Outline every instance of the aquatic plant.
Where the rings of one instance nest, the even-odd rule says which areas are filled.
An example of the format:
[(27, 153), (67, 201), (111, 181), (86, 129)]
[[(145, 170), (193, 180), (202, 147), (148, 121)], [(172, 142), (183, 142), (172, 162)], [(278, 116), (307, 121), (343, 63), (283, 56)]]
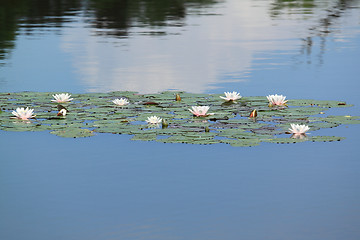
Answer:
[(257, 116), (257, 110), (255, 109), (250, 113), (249, 117), (252, 118), (256, 118)]
[(119, 98), (121, 99), (116, 99), (112, 101), (114, 104), (121, 106), (128, 105), (129, 103), (129, 101), (125, 98)]
[(57, 114), (57, 116), (66, 116), (67, 112), (68, 111), (64, 108), (60, 110), (59, 111)]
[(194, 115), (198, 117), (204, 117), (206, 116), (213, 115), (213, 113), (207, 113), (207, 111), (208, 111), (210, 107), (208, 106), (193, 106), (191, 107), (193, 108), (188, 110)]
[(234, 91), (232, 92), (224, 92), (225, 96), (226, 97), (221, 96), (219, 97), (227, 101), (235, 101), (241, 98), (242, 96), (239, 95), (241, 94)]
[(54, 94), (53, 97), (55, 99), (51, 100), (51, 101), (59, 103), (65, 103), (70, 101), (74, 99), (69, 97), (71, 97), (71, 95), (67, 93), (62, 93), (60, 94)]
[(289, 129), (292, 134), (299, 135), (303, 135), (310, 129), (309, 126), (305, 125), (295, 124), (290, 124), (291, 128), (289, 128)]
[(15, 118), (25, 120), (27, 120), (36, 116), (34, 115), (33, 114), (34, 109), (30, 109), (27, 107), (26, 109), (22, 107), (23, 108), (16, 108), (16, 110), (11, 112), (13, 113), (12, 114), (16, 116), (12, 118)]
[(155, 116), (151, 116), (147, 118), (146, 122), (149, 124), (160, 124), (162, 122), (162, 118)]
[[(321, 129), (332, 128), (345, 124), (360, 124), (360, 117), (345, 114), (340, 116), (327, 115), (326, 110), (330, 108), (347, 108), (352, 106), (342, 101), (334, 101), (303, 99), (292, 99), (287, 102), (288, 107), (274, 108), (269, 108), (267, 97), (263, 96), (243, 97), (237, 102), (231, 104), (221, 101), (220, 94), (195, 94), (180, 92), (182, 101), (177, 101), (173, 92), (165, 92), (154, 94), (139, 94), (135, 92), (121, 92), (72, 94), (76, 100), (66, 107), (66, 117), (57, 115), (64, 106), (51, 104), (48, 99), (55, 93), (47, 92), (0, 93), (0, 131), (48, 131), (52, 134), (62, 137), (88, 137), (104, 133), (133, 135), (132, 140), (149, 141), (154, 141), (166, 143), (217, 144), (221, 143), (236, 146), (254, 146), (263, 143), (294, 143), (307, 141), (320, 142), (344, 140), (342, 136), (316, 136), (321, 134), (320, 130), (318, 134), (314, 133)], [(36, 111), (36, 117), (30, 121), (19, 121), (13, 119), (12, 111), (23, 106), (28, 106), (28, 110)], [(311, 137), (302, 137), (300, 133), (294, 139), (287, 135), (292, 124), (309, 126), (312, 132)], [(109, 102), (120, 97), (128, 99), (132, 104), (122, 108), (113, 108)], [(154, 116), (164, 121), (157, 121), (162, 127), (153, 127), (149, 124), (140, 124)], [(189, 110), (198, 114), (203, 117), (194, 117), (189, 114)], [(207, 112), (210, 108), (215, 114), (211, 115)], [(256, 114), (248, 115), (256, 109)]]
[(286, 98), (286, 96), (280, 95), (274, 94), (276, 95), (268, 95), (267, 98), (269, 102), (269, 105), (270, 107), (275, 106), (286, 106), (287, 100), (285, 100)]

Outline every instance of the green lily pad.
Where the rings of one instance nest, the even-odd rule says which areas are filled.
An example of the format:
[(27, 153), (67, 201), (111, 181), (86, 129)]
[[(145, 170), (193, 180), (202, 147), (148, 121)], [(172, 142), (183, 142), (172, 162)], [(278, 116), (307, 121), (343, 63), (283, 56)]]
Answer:
[(156, 133), (152, 133), (150, 134), (137, 134), (132, 137), (131, 140), (136, 141), (136, 140), (139, 141), (137, 140), (144, 141), (153, 141), (157, 139), (157, 137)]
[[(57, 116), (58, 104), (51, 101), (54, 95), (61, 92), (34, 92), (0, 93), (0, 130), (9, 131), (49, 131), (57, 136), (74, 138), (93, 136), (94, 132), (133, 135), (132, 140), (153, 141), (168, 143), (211, 144), (221, 143), (236, 146), (256, 146), (262, 142), (281, 143), (294, 143), (307, 141), (318, 142), (338, 141), (344, 139), (341, 137), (313, 136), (300, 139), (280, 137), (287, 131), (291, 124), (305, 124), (309, 126), (311, 132), (324, 128), (333, 128), (343, 124), (360, 124), (360, 117), (352, 116), (326, 116), (326, 109), (353, 106), (342, 101), (332, 101), (297, 99), (290, 99), (287, 107), (269, 107), (266, 96), (243, 97), (235, 102), (227, 102), (220, 98), (224, 94), (197, 94), (170, 91), (152, 94), (139, 94), (135, 92), (123, 91), (116, 92), (101, 93), (71, 94), (73, 101), (61, 104), (69, 110), (66, 116)], [(19, 107), (28, 107), (34, 109), (35, 118), (25, 121), (12, 118), (12, 111)], [(205, 117), (194, 117), (189, 110), (193, 106), (210, 106), (209, 113), (215, 114)], [(148, 125), (145, 121), (149, 117), (155, 115), (166, 120), (166, 125)], [(117, 98), (127, 98), (131, 104), (124, 106), (116, 106), (112, 101)], [(250, 112), (255, 109), (259, 115), (255, 118), (249, 118)], [(181, 100), (176, 102), (176, 94), (180, 94)]]
[(344, 137), (330, 136), (314, 136), (310, 138), (309, 137), (309, 141), (318, 142), (329, 142), (340, 141), (345, 139)]
[(324, 121), (333, 123), (344, 124), (360, 124), (360, 117), (354, 116), (329, 116), (325, 118), (324, 117)]
[(284, 144), (295, 143), (308, 141), (308, 138), (299, 139), (293, 138), (287, 137), (289, 138), (273, 138), (265, 140), (264, 142), (275, 143), (280, 144)]
[(89, 137), (94, 135), (93, 131), (87, 129), (71, 128), (65, 128), (67, 129), (51, 131), (50, 133), (61, 137), (70, 138), (74, 138)]
[(250, 147), (259, 145), (261, 141), (257, 139), (250, 139), (252, 140), (244, 139), (240, 139), (236, 140), (232, 139), (227, 139), (225, 140), (221, 140), (221, 143), (225, 143), (235, 147)]

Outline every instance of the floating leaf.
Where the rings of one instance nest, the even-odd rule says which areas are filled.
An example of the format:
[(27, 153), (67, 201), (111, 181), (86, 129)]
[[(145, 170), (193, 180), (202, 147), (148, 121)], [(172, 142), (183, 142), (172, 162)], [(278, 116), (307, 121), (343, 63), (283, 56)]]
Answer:
[(314, 106), (330, 108), (335, 107), (349, 107), (353, 105), (350, 105), (346, 104), (346, 102), (342, 101), (334, 101), (318, 100), (300, 99), (296, 100), (294, 99), (290, 99), (292, 100), (288, 100), (287, 104), (290, 106)]
[(308, 140), (307, 138), (300, 139), (292, 138), (288, 137), (290, 138), (273, 138), (265, 140), (264, 142), (274, 143), (283, 144), (296, 143), (300, 142), (304, 142)]
[(323, 120), (327, 122), (342, 124), (360, 124), (360, 117), (348, 116), (329, 116), (323, 119)]
[(87, 129), (71, 128), (67, 128), (62, 130), (51, 131), (50, 133), (61, 137), (70, 138), (74, 138), (87, 137), (94, 136), (93, 131)]
[(227, 139), (225, 140), (221, 140), (221, 143), (225, 143), (235, 147), (247, 147), (256, 146), (260, 144), (260, 140), (256, 139), (252, 139), (250, 140), (246, 139), (238, 140), (231, 139)]
[(157, 137), (156, 133), (153, 133), (149, 134), (139, 134), (135, 135), (130, 139), (133, 140), (148, 141), (153, 141), (157, 139)]
[[(64, 137), (85, 137), (92, 136), (95, 132), (134, 135), (131, 140), (152, 141), (171, 143), (208, 144), (222, 143), (234, 146), (255, 146), (262, 142), (283, 143), (294, 143), (308, 141), (338, 141), (344, 139), (340, 137), (314, 136), (298, 139), (281, 137), (288, 129), (292, 123), (309, 125), (311, 132), (319, 129), (336, 127), (342, 124), (360, 124), (360, 117), (348, 116), (325, 116), (325, 111), (329, 108), (349, 107), (350, 105), (342, 101), (300, 100), (289, 100), (288, 107), (269, 108), (266, 96), (244, 97), (234, 102), (225, 102), (220, 98), (221, 94), (195, 94), (183, 92), (173, 92), (169, 91), (155, 94), (139, 94), (135, 92), (123, 91), (118, 92), (101, 93), (72, 94), (73, 101), (62, 104), (68, 111), (66, 116), (57, 116), (58, 104), (50, 101), (57, 92), (34, 92), (0, 93), (0, 130), (9, 131), (43, 131), (50, 130), (52, 134)], [(26, 107), (33, 108), (36, 118), (25, 121), (14, 119), (11, 112), (18, 107)], [(206, 117), (194, 117), (189, 111), (190, 106), (209, 106), (213, 115)], [(155, 115), (164, 119), (167, 127), (146, 125), (145, 121), (147, 117)], [(115, 106), (112, 101), (117, 98), (127, 98), (131, 104), (124, 106)], [(249, 118), (250, 113), (257, 108), (257, 118)], [(176, 101), (176, 94), (181, 95), (181, 100)]]
[(314, 136), (310, 138), (309, 137), (309, 141), (318, 142), (327, 142), (340, 141), (345, 139), (344, 137), (330, 136)]

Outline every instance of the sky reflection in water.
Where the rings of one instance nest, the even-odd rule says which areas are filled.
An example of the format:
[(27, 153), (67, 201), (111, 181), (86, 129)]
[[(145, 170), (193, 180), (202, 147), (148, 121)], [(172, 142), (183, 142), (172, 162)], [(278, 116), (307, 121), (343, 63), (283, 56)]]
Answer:
[[(14, 49), (2, 70), (3, 74), (0, 90), (9, 91), (36, 90), (42, 91), (99, 92), (129, 90), (150, 93), (172, 89), (193, 92), (213, 92), (222, 87), (228, 86), (246, 95), (262, 95), (281, 90), (278, 86), (273, 89), (266, 83), (276, 84), (286, 78), (285, 90), (287, 94), (302, 95), (291, 91), (291, 86), (298, 81), (296, 75), (308, 72), (312, 74), (320, 73), (320, 76), (300, 79), (304, 85), (332, 82), (325, 74), (333, 67), (327, 63), (334, 60), (327, 52), (345, 51), (349, 48), (356, 48), (359, 41), (359, 29), (357, 24), (358, 8), (348, 8), (335, 13), (337, 1), (319, 1), (314, 8), (295, 8), (282, 6), (281, 2), (255, 1), (227, 1), (226, 4), (221, 2), (208, 4), (205, 9), (188, 6), (186, 15), (171, 21), (149, 21), (145, 24), (135, 20), (121, 24), (114, 22), (122, 20), (102, 17), (100, 10), (92, 15), (92, 11), (78, 12), (75, 15), (64, 17), (62, 28), (40, 27), (32, 26), (31, 31), (27, 22), (20, 24)], [(257, 78), (256, 73), (267, 73), (266, 77)], [(276, 78), (276, 70), (287, 72)], [(300, 86), (297, 91), (305, 92), (306, 88)], [(268, 87), (264, 88), (257, 88), (259, 84)], [(352, 7), (359, 4), (347, 4)]]
[[(179, 239), (183, 240), (216, 239), (296, 239), (317, 240), (360, 239), (360, 233), (357, 224), (359, 217), (359, 126), (343, 126), (333, 129), (322, 129), (320, 135), (335, 135), (347, 137), (345, 141), (334, 143), (309, 143), (285, 145), (263, 144), (254, 148), (236, 148), (225, 145), (200, 146), (129, 141), (129, 136), (104, 134), (84, 139), (64, 139), (45, 132), (0, 132), (1, 159), (0, 164), (0, 239), (12, 240), (105, 239)], [(357, 60), (360, 55), (359, 1), (237, 1), (191, 1), (174, 6), (173, 1), (75, 1), (63, 1), (60, 5), (44, 4), (40, 7), (33, 1), (17, 0), (18, 8), (10, 4), (14, 1), (1, 1), (0, 6), (12, 11), (12, 15), (0, 18), (4, 23), (0, 37), (0, 92), (23, 91), (96, 92), (128, 90), (151, 93), (171, 89), (193, 92), (220, 93), (224, 91), (238, 91), (244, 96), (283, 94), (290, 98), (311, 98), (325, 100), (341, 100), (356, 104), (355, 107), (337, 110), (330, 109), (327, 114), (359, 115), (360, 95), (360, 68)]]

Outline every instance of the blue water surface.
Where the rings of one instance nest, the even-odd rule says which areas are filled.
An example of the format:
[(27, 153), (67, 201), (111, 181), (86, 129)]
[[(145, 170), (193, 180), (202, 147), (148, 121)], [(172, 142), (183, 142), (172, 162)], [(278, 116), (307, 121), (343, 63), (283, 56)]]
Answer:
[(356, 152), (359, 141), (352, 132), (360, 130), (358, 126), (339, 130), (348, 140), (334, 143), (264, 144), (258, 147), (236, 148), (227, 145), (199, 146), (180, 144), (163, 144), (148, 142), (131, 142), (127, 136), (100, 134), (95, 137), (83, 139), (64, 139), (45, 133), (25, 133), (9, 132), (1, 135), (1, 146), (9, 146), (2, 151), (3, 158), (0, 165), (1, 173), (1, 235), (3, 239), (25, 239), (29, 236), (39, 239), (256, 239), (355, 239), (359, 234), (357, 223), (359, 212), (358, 170), (360, 166)]
[[(98, 133), (93, 138), (67, 139), (44, 132), (0, 132), (0, 239), (11, 240), (35, 239), (40, 240), (108, 240), (112, 239), (143, 240), (218, 240), (244, 239), (249, 240), (320, 240), (360, 240), (360, 196), (359, 125), (344, 125), (335, 128), (310, 131), (311, 135), (343, 136), (347, 139), (338, 142), (283, 144), (264, 143), (255, 147), (234, 147), (223, 144), (212, 145), (166, 144), (154, 142), (131, 141), (131, 136)], [(310, 1), (314, 5), (290, 4), (285, 1), (243, 1), (229, 0), (203, 5), (197, 1), (186, 1), (185, 11), (156, 9), (157, 14), (142, 15), (137, 12), (124, 22), (98, 1), (63, 1), (63, 10), (70, 4), (70, 8), (58, 17), (52, 10), (42, 16), (34, 10), (17, 17), (17, 27), (11, 44), (3, 49), (6, 54), (0, 56), (0, 92), (37, 91), (52, 91), (78, 93), (132, 90), (142, 93), (169, 90), (183, 90), (196, 93), (221, 93), (225, 91), (238, 91), (244, 96), (265, 96), (271, 94), (284, 94), (289, 99), (309, 99), (346, 101), (354, 107), (328, 110), (325, 115), (347, 115), (360, 116), (360, 70), (358, 62), (360, 52), (359, 1)], [(145, 13), (151, 2), (138, 0)], [(60, 26), (55, 23), (51, 19), (62, 19)], [(45, 6), (34, 5), (37, 10)], [(167, 1), (161, 1), (165, 9)], [(166, 15), (162, 21), (157, 18)]]

